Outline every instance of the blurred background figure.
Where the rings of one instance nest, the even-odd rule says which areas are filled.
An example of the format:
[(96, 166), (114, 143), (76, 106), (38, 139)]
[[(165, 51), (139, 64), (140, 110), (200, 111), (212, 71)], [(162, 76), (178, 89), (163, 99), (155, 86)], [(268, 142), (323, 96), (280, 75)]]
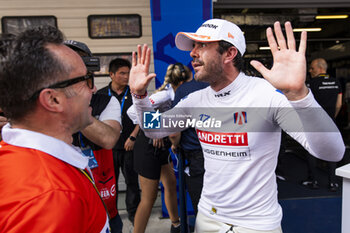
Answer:
[[(141, 201), (136, 213), (135, 220), (134, 233), (144, 233), (155, 201), (157, 197), (159, 179), (164, 187), (164, 194), (165, 204), (172, 222), (170, 233), (180, 232), (180, 225), (177, 204), (176, 179), (169, 150), (172, 145), (168, 137), (160, 139), (151, 139), (145, 136), (143, 131), (140, 131), (139, 135), (136, 141), (135, 152), (135, 159), (134, 166), (135, 170), (139, 175), (139, 179), (142, 191), (141, 196)], [(153, 107), (161, 112), (165, 111), (171, 108), (177, 88), (192, 79), (192, 74), (189, 68), (180, 63), (176, 63), (168, 66), (164, 81), (161, 87), (156, 90), (154, 94), (148, 97)], [(133, 107), (128, 113), (131, 118), (137, 123), (137, 118)]]
[(133, 123), (127, 114), (127, 111), (132, 104), (132, 100), (128, 84), (131, 65), (129, 61), (124, 59), (116, 58), (109, 63), (109, 75), (111, 79), (109, 85), (99, 90), (97, 94), (114, 97), (117, 98), (120, 104), (120, 109), (118, 114), (120, 114), (122, 119), (122, 126), (120, 138), (113, 148), (113, 155), (115, 174), (118, 183), (120, 169), (121, 170), (125, 179), (126, 189), (126, 195), (125, 199), (126, 209), (128, 213), (128, 219), (134, 224), (135, 215), (140, 199), (140, 192), (137, 173), (134, 170), (133, 163), (134, 165), (134, 148), (137, 135), (139, 131), (139, 126)]
[[(181, 156), (186, 160), (185, 175), (186, 173), (185, 180), (187, 189), (191, 198), (192, 205), (196, 216), (198, 210), (197, 206), (199, 201), (203, 184), (204, 166), (204, 159), (202, 149), (199, 142), (197, 134), (194, 128), (189, 128), (185, 130), (175, 134), (170, 135), (169, 137), (172, 143), (172, 149), (174, 153), (179, 152), (180, 150)], [(188, 95), (198, 90), (208, 87), (209, 85), (208, 83), (200, 82), (195, 81), (193, 78), (190, 82), (185, 82), (176, 90), (173, 105), (174, 106), (180, 101)]]
[[(317, 58), (312, 61), (310, 65), (309, 72), (311, 77), (312, 78), (308, 80), (307, 85), (311, 90), (316, 100), (320, 105), (334, 121), (340, 110), (342, 105), (342, 92), (341, 87), (339, 81), (335, 78), (327, 74), (327, 62), (322, 58)], [(319, 189), (319, 183), (315, 177), (316, 173), (316, 168), (318, 159), (311, 155), (307, 153), (307, 158), (308, 178), (300, 183), (312, 189)], [(328, 189), (333, 192), (338, 191), (339, 185), (336, 180), (335, 171), (337, 163), (336, 162), (322, 161), (327, 164), (328, 174)]]

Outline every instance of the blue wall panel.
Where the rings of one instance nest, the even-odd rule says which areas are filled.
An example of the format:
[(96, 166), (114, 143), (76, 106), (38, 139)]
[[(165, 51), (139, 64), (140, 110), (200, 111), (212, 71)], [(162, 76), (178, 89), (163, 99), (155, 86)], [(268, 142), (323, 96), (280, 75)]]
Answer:
[(163, 82), (168, 65), (180, 62), (188, 66), (192, 69), (190, 62), (191, 60), (189, 52), (186, 52), (178, 50), (175, 45), (175, 37), (178, 32), (183, 31), (193, 32), (206, 20), (212, 18), (212, 1), (210, 0), (151, 0), (152, 31), (155, 72), (157, 74), (156, 81), (156, 88), (158, 88)]

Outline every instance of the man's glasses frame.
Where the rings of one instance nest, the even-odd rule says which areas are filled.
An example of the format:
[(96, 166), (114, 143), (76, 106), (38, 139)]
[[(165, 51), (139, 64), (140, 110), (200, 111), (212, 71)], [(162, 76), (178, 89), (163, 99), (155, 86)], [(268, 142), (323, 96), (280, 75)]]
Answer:
[(47, 87), (43, 88), (42, 88), (34, 93), (30, 99), (37, 99), (42, 90), (47, 89), (65, 88), (69, 86), (73, 85), (82, 81), (86, 81), (87, 85), (90, 89), (93, 89), (94, 87), (94, 74), (90, 72), (89, 71), (86, 75), (77, 77), (59, 82), (51, 85)]

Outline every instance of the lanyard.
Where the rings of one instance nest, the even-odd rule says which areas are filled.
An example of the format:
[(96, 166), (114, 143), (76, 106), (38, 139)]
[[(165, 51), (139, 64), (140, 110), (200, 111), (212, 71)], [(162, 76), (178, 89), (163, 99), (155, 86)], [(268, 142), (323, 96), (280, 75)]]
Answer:
[(83, 141), (82, 134), (79, 130), (78, 136), (79, 134), (79, 141), (81, 148), (85, 148), (85, 145)]
[[(122, 113), (124, 104), (127, 93), (128, 93), (129, 87), (127, 87), (127, 88), (121, 102), (121, 115)], [(109, 87), (108, 90), (108, 95), (111, 96), (112, 96), (112, 93)]]
[(100, 193), (95, 184), (92, 178), (89, 174), (89, 173), (82, 169), (79, 169), (79, 171), (81, 171), (89, 180), (92, 184), (97, 193), (101, 200), (107, 213), (108, 217), (108, 219), (110, 219), (110, 215), (109, 214), (108, 209), (100, 194)]
[(86, 147), (83, 141), (82, 134), (80, 131), (78, 134), (80, 147), (82, 152), (84, 156), (88, 157), (89, 160), (88, 165), (90, 169), (98, 167), (98, 164), (96, 159), (94, 155), (94, 153), (92, 149), (88, 144)]

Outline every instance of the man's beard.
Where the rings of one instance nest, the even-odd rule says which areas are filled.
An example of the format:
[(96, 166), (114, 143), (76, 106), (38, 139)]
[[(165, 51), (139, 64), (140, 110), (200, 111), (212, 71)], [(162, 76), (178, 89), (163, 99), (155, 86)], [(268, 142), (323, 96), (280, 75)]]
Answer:
[(202, 66), (202, 69), (198, 72), (196, 72), (194, 76), (197, 81), (199, 81), (211, 83), (218, 81), (218, 80), (223, 74), (223, 70), (222, 66), (220, 62), (221, 61), (220, 57), (215, 58), (217, 59), (211, 59), (211, 61), (209, 62), (204, 63), (203, 61), (199, 61)]

